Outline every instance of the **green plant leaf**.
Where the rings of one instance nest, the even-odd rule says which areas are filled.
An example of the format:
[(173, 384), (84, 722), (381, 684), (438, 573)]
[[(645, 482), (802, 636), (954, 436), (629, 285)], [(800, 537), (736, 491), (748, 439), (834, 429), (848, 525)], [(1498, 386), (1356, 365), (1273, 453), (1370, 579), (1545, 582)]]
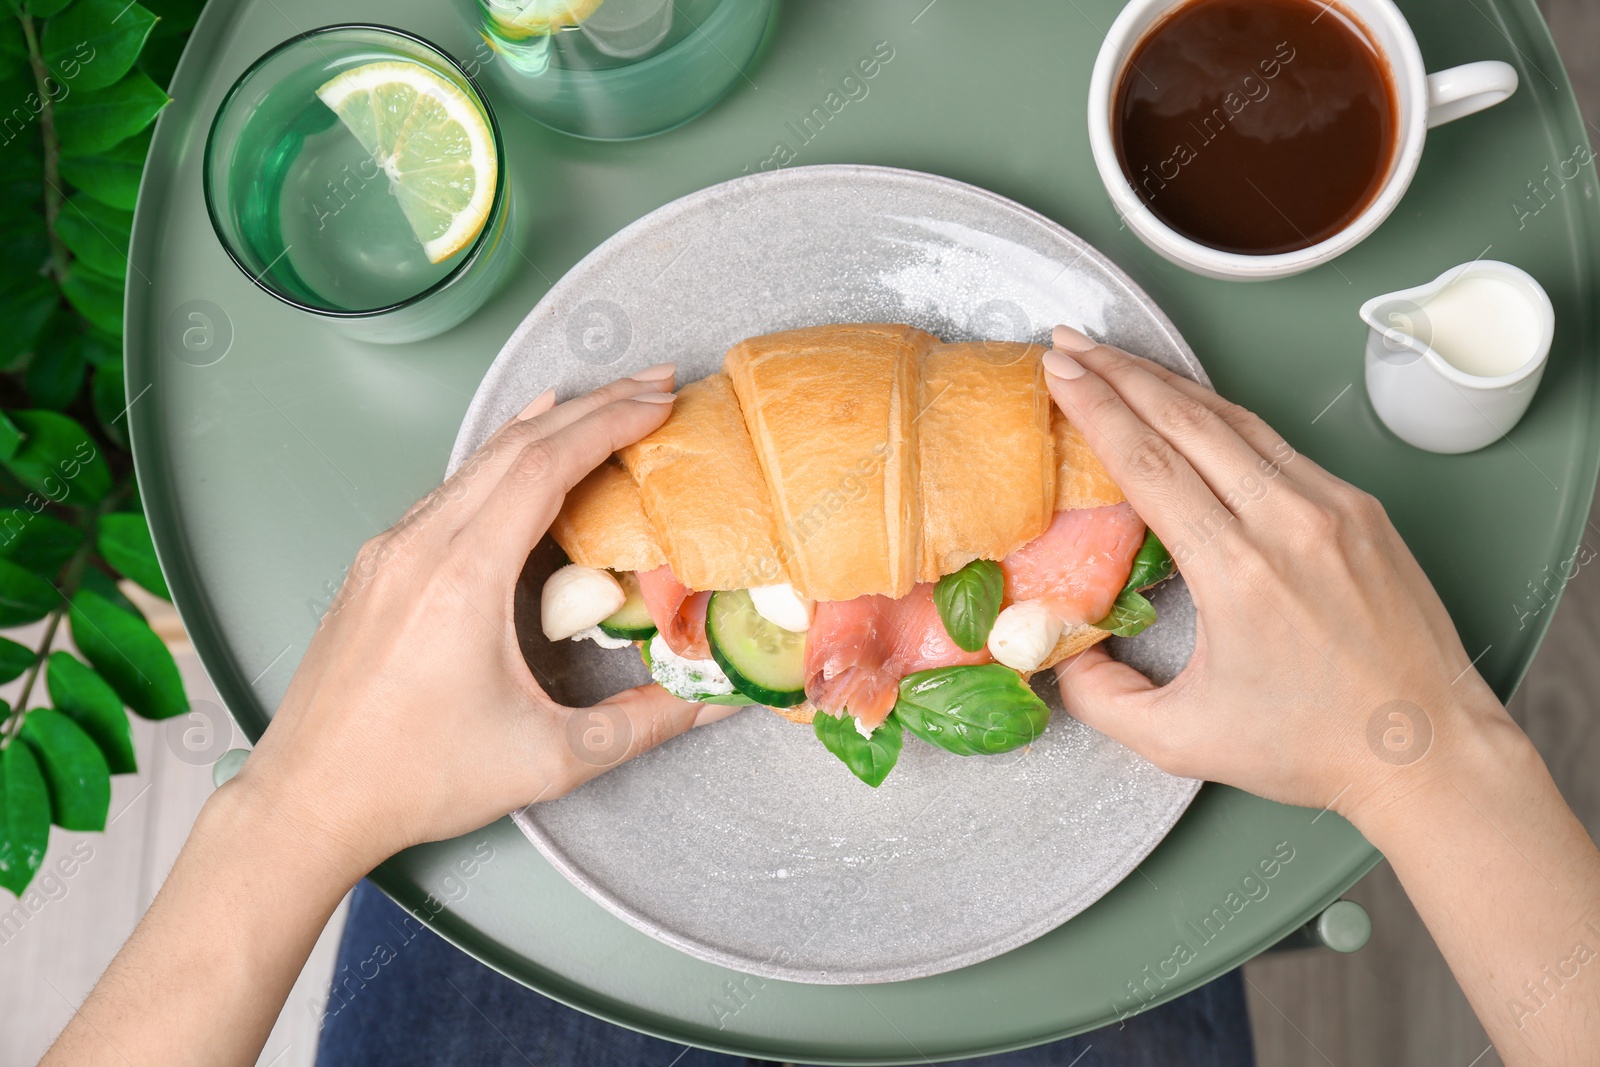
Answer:
[(896, 764), (902, 749), (902, 728), (893, 714), (873, 732), (871, 738), (862, 737), (855, 725), (856, 719), (847, 713), (836, 717), (819, 709), (813, 720), (814, 732), (823, 745), (843, 762), (861, 780), (875, 789), (881, 784)]
[(48, 841), (50, 818), (50, 806), (47, 786), (31, 748), (21, 744), (10, 744), (0, 752), (0, 885), (20, 897), (42, 863)]
[(27, 0), (27, 11), (36, 18), (48, 18), (58, 13), (69, 5), (73, 0)]
[(0, 463), (8, 460), (15, 454), (21, 443), (22, 433), (6, 415), (0, 412)]
[(1125, 590), (1138, 591), (1154, 585), (1171, 576), (1175, 570), (1175, 564), (1170, 554), (1153, 530), (1147, 530), (1145, 539), (1133, 562)]
[(979, 755), (1003, 753), (1030, 743), (1044, 732), (1051, 711), (1013, 669), (995, 663), (938, 668), (916, 672), (902, 679), (894, 715), (909, 730), (926, 741), (959, 755)]
[(0, 364), (8, 364), (17, 356), (31, 349), (59, 302), (59, 296), (53, 284), (35, 272), (32, 276), (13, 281), (0, 290), (0, 322), (5, 326), (0, 331)]
[(90, 566), (85, 569), (80, 579), (80, 588), (89, 589), (120, 609), (140, 620), (145, 620), (145, 616), (133, 602), (127, 598), (118, 584), (117, 580), (98, 567)]
[(30, 401), (37, 408), (61, 410), (70, 404), (82, 386), (85, 373), (83, 342), (84, 336), (77, 316), (68, 309), (60, 308), (35, 344), (33, 355), (27, 367), (25, 383)]
[(110, 277), (125, 279), (128, 265), (128, 253), (133, 217), (131, 212), (109, 207), (90, 197), (78, 193), (67, 200), (57, 218), (56, 226), (58, 235), (79, 261), (97, 272)]
[[(39, 268), (49, 257), (49, 239), (44, 217), (37, 207), (39, 199), (34, 190), (17, 187), (11, 183), (0, 182), (0, 186), (11, 186), (0, 192), (0, 230), (0, 271), (15, 284), (22, 284), (39, 276)], [(0, 152), (9, 150), (1, 147)]]
[(62, 153), (68, 156), (88, 156), (103, 152), (145, 128), (170, 101), (165, 92), (142, 71), (134, 68), (113, 84), (99, 90), (71, 93), (55, 108), (55, 121)]
[(984, 647), (998, 615), (1003, 597), (1004, 579), (1000, 566), (994, 560), (973, 560), (958, 571), (940, 578), (934, 589), (933, 600), (946, 630), (954, 642), (965, 651), (974, 652)]
[(102, 753), (112, 774), (135, 773), (137, 766), (130, 722), (123, 708), (123, 702), (105, 680), (92, 669), (67, 652), (57, 650), (48, 658), (46, 670), (46, 680), (51, 701), (55, 708), (72, 719), (95, 743)]
[(1150, 601), (1134, 590), (1126, 589), (1119, 595), (1107, 617), (1093, 624), (1096, 628), (1107, 631), (1116, 636), (1125, 637), (1135, 636), (1156, 621), (1157, 613)]
[(14, 641), (0, 637), (0, 684), (14, 680), (22, 675), (32, 664), (36, 658), (34, 650)]
[(108, 332), (121, 335), (123, 325), (123, 295), (124, 283), (122, 279), (101, 274), (80, 261), (73, 264), (67, 277), (61, 286), (61, 290), (71, 304), (93, 325)]
[(0, 559), (9, 560), (43, 577), (54, 577), (77, 550), (84, 536), (82, 530), (41, 511), (37, 513), (27, 508), (0, 508)]
[(36, 708), (27, 712), (19, 738), (34, 750), (49, 793), (53, 821), (64, 829), (80, 831), (104, 831), (110, 800), (110, 779), (107, 761), (93, 740), (70, 717), (50, 708)]
[(144, 514), (123, 512), (104, 516), (100, 521), (98, 547), (102, 556), (123, 575), (155, 595), (170, 601), (171, 596), (158, 563), (151, 535)]
[(9, 560), (0, 560), (0, 628), (9, 628), (41, 619), (61, 603), (61, 596), (49, 581)]
[(156, 20), (155, 15), (135, 2), (125, 3), (121, 0), (76, 0), (70, 7), (46, 24), (41, 41), (41, 50), (49, 72), (78, 92), (88, 92), (105, 88), (123, 77), (133, 66)]
[[(19, 22), (14, 18), (0, 19), (0, 57), (15, 59), (26, 59), (27, 53), (26, 42)], [(8, 0), (8, 9), (15, 13), (16, 5), (15, 0)]]
[(144, 163), (154, 127), (147, 128), (103, 152), (92, 156), (62, 158), (59, 163), (60, 176), (84, 193), (111, 207), (130, 212), (135, 206)]
[(52, 411), (29, 410), (9, 412), (10, 417), (24, 436), (21, 447), (4, 463), (20, 482), (54, 502), (75, 504), (98, 503), (111, 489), (111, 472), (106, 459), (81, 425), (69, 417)]
[(118, 361), (95, 367), (91, 389), (91, 402), (103, 432), (121, 447), (127, 448), (126, 419), (125, 415), (126, 399), (122, 361)]
[(86, 587), (75, 594), (70, 614), (72, 637), (80, 652), (134, 712), (148, 719), (166, 719), (189, 710), (180, 675), (170, 652), (147, 624)]

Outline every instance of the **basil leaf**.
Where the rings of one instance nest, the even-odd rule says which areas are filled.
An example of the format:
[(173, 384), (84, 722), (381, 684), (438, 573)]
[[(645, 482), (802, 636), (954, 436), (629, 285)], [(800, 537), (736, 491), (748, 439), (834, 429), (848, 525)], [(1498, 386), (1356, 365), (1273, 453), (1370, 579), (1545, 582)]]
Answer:
[(973, 561), (957, 571), (940, 578), (933, 593), (934, 602), (947, 633), (956, 644), (965, 651), (974, 652), (984, 647), (1000, 610), (1004, 581), (1000, 566), (994, 561), (980, 559)]
[(914, 673), (902, 679), (894, 717), (918, 737), (958, 755), (979, 755), (1003, 753), (1030, 743), (1045, 730), (1051, 711), (1013, 669), (993, 663), (980, 665), (937, 668)]
[(32, 751), (27, 745), (12, 743), (0, 752), (0, 885), (19, 897), (41, 865), (47, 845), (50, 820), (49, 796), (45, 782)]
[(137, 765), (129, 720), (123, 709), (123, 702), (100, 675), (67, 652), (57, 651), (47, 661), (46, 678), (50, 699), (56, 709), (71, 718), (96, 744), (104, 756), (112, 774), (135, 773)]
[(132, 710), (148, 719), (167, 719), (189, 710), (180, 675), (170, 652), (145, 622), (84, 587), (73, 598), (70, 616), (72, 638), (79, 650)]
[(1170, 554), (1153, 530), (1148, 530), (1144, 542), (1134, 559), (1125, 590), (1138, 591), (1159, 583), (1172, 575), (1175, 570), (1175, 564)]
[(158, 563), (151, 535), (144, 516), (139, 513), (122, 512), (104, 516), (100, 521), (98, 546), (102, 556), (123, 575), (155, 595), (170, 601), (171, 596)]
[(107, 761), (88, 734), (64, 714), (50, 708), (35, 708), (27, 713), (19, 736), (22, 741), (34, 750), (49, 792), (53, 821), (65, 830), (100, 831), (104, 829), (110, 801), (110, 779)]
[(1107, 617), (1093, 624), (1096, 628), (1108, 631), (1115, 636), (1130, 637), (1137, 635), (1156, 620), (1157, 616), (1155, 608), (1148, 599), (1132, 589), (1127, 589), (1120, 594)]
[(902, 728), (893, 714), (866, 739), (856, 729), (854, 717), (846, 713), (836, 717), (818, 709), (813, 720), (814, 732), (823, 745), (843, 762), (862, 781), (875, 788), (881, 784), (896, 764), (902, 748)]
[(21, 676), (34, 662), (36, 652), (26, 646), (5, 638), (0, 638), (0, 684), (11, 681)]

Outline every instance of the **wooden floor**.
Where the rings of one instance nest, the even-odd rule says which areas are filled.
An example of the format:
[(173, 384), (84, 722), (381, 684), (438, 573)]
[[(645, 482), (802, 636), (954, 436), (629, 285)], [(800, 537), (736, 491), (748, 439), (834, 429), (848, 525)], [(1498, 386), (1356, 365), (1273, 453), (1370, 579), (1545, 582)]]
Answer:
[[(114, 779), (111, 825), (104, 834), (73, 834), (54, 829), (47, 865), (77, 846), (91, 851), (69, 878), (38, 882), (42, 903), (34, 913), (0, 913), (0, 1066), (33, 1064), (41, 1055), (149, 904), (211, 787), (209, 767), (186, 763), (165, 727), (135, 721), (141, 773)], [(1386, 864), (1348, 894), (1368, 908), (1376, 925), (1371, 945), (1350, 957), (1323, 951), (1268, 956), (1245, 967), (1261, 1067), (1413, 1067), (1490, 1067), (1501, 1063)], [(1551, 631), (1511, 709), (1546, 757), (1560, 786), (1592, 833), (1600, 834), (1600, 715), (1600, 571), (1587, 567), (1570, 584)], [(270, 1067), (309, 1067), (314, 1057), (316, 1033), (343, 913), (341, 908), (296, 987), (260, 1061)], [(1600, 0), (1541, 0), (1589, 121), (1591, 141), (1600, 142)], [(216, 696), (192, 652), (180, 651), (179, 659), (192, 697), (220, 708)], [(1600, 531), (1600, 510), (1590, 527)]]

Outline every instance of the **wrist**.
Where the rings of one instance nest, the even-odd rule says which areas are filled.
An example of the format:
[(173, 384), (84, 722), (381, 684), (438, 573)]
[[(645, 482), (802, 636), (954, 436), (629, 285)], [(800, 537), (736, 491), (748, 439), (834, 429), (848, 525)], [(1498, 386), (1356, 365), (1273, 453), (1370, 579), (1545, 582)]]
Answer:
[(340, 833), (327, 820), (317, 817), (259, 776), (243, 772), (219, 788), (206, 803), (196, 824), (196, 832), (231, 850), (246, 851), (284, 871), (290, 872), (306, 886), (325, 890), (339, 899), (386, 856), (372, 854), (360, 845), (359, 836)]
[(1387, 852), (1428, 821), (1467, 803), (1498, 803), (1523, 791), (1530, 782), (1549, 777), (1535, 748), (1492, 693), (1481, 682), (1453, 704), (1438, 706), (1423, 715), (1419, 727), (1428, 731), (1425, 749), (1413, 759), (1393, 762), (1375, 746), (1376, 773), (1339, 811), (1382, 851)]

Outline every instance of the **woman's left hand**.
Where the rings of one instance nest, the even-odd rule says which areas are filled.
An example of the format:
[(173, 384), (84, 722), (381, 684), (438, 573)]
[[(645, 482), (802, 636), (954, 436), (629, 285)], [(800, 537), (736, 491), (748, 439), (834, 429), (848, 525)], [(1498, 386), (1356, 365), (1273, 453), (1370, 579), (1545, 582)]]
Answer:
[(314, 839), (338, 847), (337, 859), (366, 869), (408, 845), (466, 833), (528, 803), (560, 796), (597, 774), (704, 721), (732, 710), (683, 702), (652, 685), (624, 691), (589, 709), (565, 708), (545, 694), (521, 654), (512, 616), (514, 590), (528, 553), (545, 533), (571, 487), (609, 455), (661, 426), (671, 408), (672, 367), (664, 365), (555, 407), (548, 393), (494, 435), (452, 478), (408, 511), (395, 527), (365, 543), (302, 661), (273, 722), (229, 789), (249, 791)]

